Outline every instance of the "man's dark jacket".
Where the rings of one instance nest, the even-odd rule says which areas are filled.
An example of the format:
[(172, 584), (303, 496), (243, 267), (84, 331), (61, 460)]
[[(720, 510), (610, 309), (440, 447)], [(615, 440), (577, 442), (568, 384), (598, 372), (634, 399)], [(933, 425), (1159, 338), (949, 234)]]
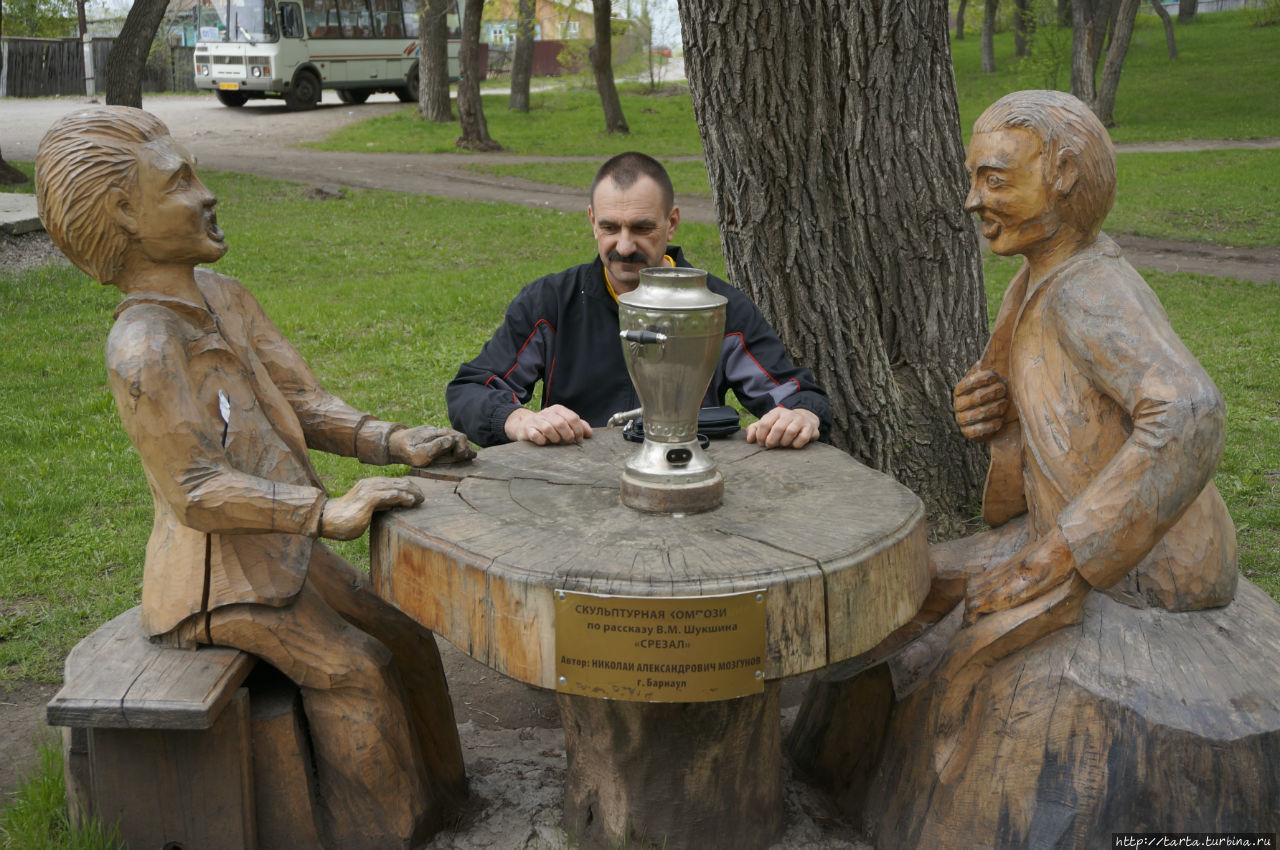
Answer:
[[(511, 412), (528, 401), (538, 380), (543, 380), (541, 407), (563, 404), (595, 427), (603, 426), (611, 414), (640, 406), (625, 365), (619, 334), (618, 306), (608, 291), (600, 258), (537, 280), (525, 287), (508, 307), (504, 321), (476, 358), (463, 364), (445, 392), (452, 426), (483, 447), (509, 442), (503, 427)], [(758, 418), (776, 405), (810, 410), (820, 418), (822, 440), (829, 436), (831, 417), (829, 400), (808, 369), (792, 365), (779, 338), (755, 305), (743, 294), (719, 278), (708, 276), (708, 289), (728, 298), (725, 334), (716, 371), (702, 406), (724, 405), (726, 391), (732, 388), (739, 401)], [(679, 247), (669, 246), (666, 252), (678, 266), (689, 267)]]

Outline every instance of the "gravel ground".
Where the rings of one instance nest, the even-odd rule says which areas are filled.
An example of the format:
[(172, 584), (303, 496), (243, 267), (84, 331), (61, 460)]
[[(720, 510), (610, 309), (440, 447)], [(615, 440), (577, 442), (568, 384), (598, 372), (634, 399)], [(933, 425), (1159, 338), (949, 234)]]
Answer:
[(70, 263), (52, 242), (47, 233), (39, 231), (18, 236), (0, 232), (0, 274), (16, 273), (37, 266), (52, 262), (66, 264)]

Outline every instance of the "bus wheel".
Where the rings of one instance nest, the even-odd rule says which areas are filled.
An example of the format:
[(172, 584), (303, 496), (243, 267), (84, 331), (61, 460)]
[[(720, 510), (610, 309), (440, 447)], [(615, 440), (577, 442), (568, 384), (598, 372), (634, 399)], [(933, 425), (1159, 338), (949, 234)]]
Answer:
[(419, 74), (418, 65), (415, 63), (411, 68), (406, 78), (406, 85), (395, 89), (394, 93), (401, 102), (417, 102), (419, 94)]
[(306, 110), (314, 108), (320, 100), (321, 89), (320, 82), (313, 72), (303, 70), (297, 74), (289, 91), (285, 95), (286, 106), (291, 110)]
[(216, 90), (215, 95), (222, 105), (229, 107), (241, 107), (247, 102), (248, 97), (245, 93), (238, 91), (232, 91)]
[(365, 102), (373, 91), (366, 89), (339, 89), (337, 93), (340, 100), (346, 104), (361, 104)]

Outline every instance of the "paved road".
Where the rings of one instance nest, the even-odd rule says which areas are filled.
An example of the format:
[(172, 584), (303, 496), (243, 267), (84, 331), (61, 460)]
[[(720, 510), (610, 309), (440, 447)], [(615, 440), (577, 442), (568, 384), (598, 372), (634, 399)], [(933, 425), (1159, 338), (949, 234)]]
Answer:
[[(233, 110), (222, 106), (210, 95), (160, 95), (147, 97), (143, 105), (167, 123), (175, 136), (195, 154), (202, 167), (312, 184), (329, 183), (356, 188), (377, 189), (490, 202), (504, 202), (576, 212), (585, 210), (584, 190), (475, 173), (464, 166), (477, 162), (496, 163), (529, 161), (527, 157), (498, 154), (406, 154), (333, 152), (297, 147), (299, 142), (318, 141), (343, 125), (405, 108), (391, 95), (375, 95), (364, 106), (341, 105), (333, 92), (326, 92), (320, 108), (306, 112), (291, 112), (270, 100)], [(1165, 271), (1183, 271), (1280, 283), (1280, 248), (1244, 249), (1122, 236), (1117, 239), (1135, 267)], [(91, 103), (88, 98), (0, 99), (0, 149), (9, 160), (32, 160), (45, 129), (60, 115)], [(1255, 140), (1198, 140), (1117, 146), (1120, 151), (1166, 151), (1172, 154), (1197, 150), (1232, 148), (1280, 148), (1280, 137)], [(715, 211), (710, 199), (686, 196), (679, 201), (683, 220), (715, 224)], [(572, 157), (563, 159), (596, 161), (594, 157)]]

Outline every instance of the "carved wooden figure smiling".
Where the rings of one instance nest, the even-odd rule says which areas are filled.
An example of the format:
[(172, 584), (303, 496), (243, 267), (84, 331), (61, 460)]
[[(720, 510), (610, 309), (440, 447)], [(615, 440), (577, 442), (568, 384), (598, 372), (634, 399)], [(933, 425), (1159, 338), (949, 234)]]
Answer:
[(216, 199), (196, 175), (194, 159), (156, 118), (140, 110), (109, 106), (70, 114), (56, 122), (42, 140), (37, 157), (37, 193), (42, 219), (55, 242), (82, 270), (125, 293), (106, 347), (110, 383), (123, 423), (138, 451), (153, 495), (156, 519), (146, 551), (141, 620), (152, 641), (185, 648), (208, 644), (237, 647), (267, 660), (301, 687), (317, 767), (320, 836), (333, 848), (413, 847), (437, 828), (464, 791), (466, 782), (446, 684), (432, 636), (367, 590), (365, 577), (322, 545), (317, 538), (348, 539), (362, 535), (375, 510), (420, 502), (420, 492), (401, 478), (366, 478), (341, 497), (330, 498), (309, 461), (308, 448), (356, 457), (367, 463), (425, 465), (440, 457), (471, 457), (469, 443), (457, 432), (426, 427), (407, 429), (360, 412), (324, 390), (303, 360), (240, 282), (195, 266), (219, 260), (227, 248), (215, 214)]
[(992, 447), (982, 513), (991, 530), (930, 547), (936, 601), (947, 587), (960, 605), (936, 632), (908, 649), (917, 663), (834, 675), (812, 687), (789, 743), (798, 762), (869, 828), (880, 848), (1093, 847), (1117, 832), (1272, 831), (1280, 819), (1280, 607), (1237, 574), (1235, 529), (1211, 478), (1224, 450), (1225, 407), (1217, 387), (1175, 333), (1154, 292), (1100, 229), (1116, 193), (1116, 157), (1104, 127), (1082, 102), (1059, 91), (1029, 91), (1004, 96), (977, 119), (965, 164), (971, 184), (964, 208), (976, 215), (993, 251), (1026, 259), (1004, 296), (986, 352), (955, 387), (955, 418), (964, 435)]

